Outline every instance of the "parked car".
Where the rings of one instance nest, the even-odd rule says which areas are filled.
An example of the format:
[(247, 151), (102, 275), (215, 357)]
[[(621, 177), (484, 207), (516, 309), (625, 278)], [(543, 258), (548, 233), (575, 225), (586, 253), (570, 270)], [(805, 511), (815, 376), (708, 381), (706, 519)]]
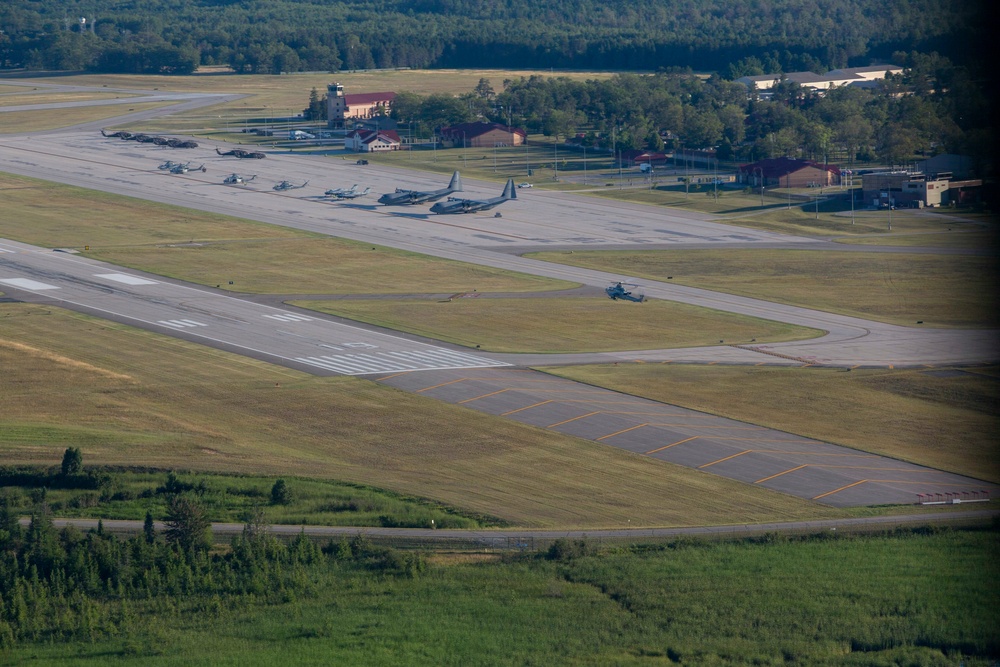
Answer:
[(517, 188), (531, 188), (533, 187), (531, 183), (526, 182), (522, 182), (522, 183), (517, 184)]

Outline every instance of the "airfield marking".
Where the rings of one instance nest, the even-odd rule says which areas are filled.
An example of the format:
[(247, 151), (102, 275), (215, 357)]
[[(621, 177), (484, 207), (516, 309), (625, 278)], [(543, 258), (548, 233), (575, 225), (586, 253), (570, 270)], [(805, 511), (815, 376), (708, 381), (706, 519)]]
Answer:
[(395, 373), (395, 374), (379, 378), (377, 378), (377, 381), (386, 381), (398, 377), (410, 374), (406, 371)]
[(503, 413), (498, 416), (505, 416), (513, 414), (521, 411), (540, 406), (553, 402), (552, 400), (547, 400), (539, 402)]
[(442, 383), (421, 389), (417, 390), (417, 393), (419, 393), (430, 390), (449, 385), (456, 383), (463, 382), (470, 378), (460, 378), (454, 380)]
[(496, 391), (492, 392), (482, 395), (467, 399), (462, 400), (457, 403), (462, 404), (482, 399), (491, 396), (506, 392), (512, 389), (503, 389)]
[(646, 455), (650, 455), (664, 450), (690, 441), (698, 438), (702, 436), (693, 436), (673, 443), (656, 449), (645, 452)]
[(859, 481), (852, 483), (822, 494), (816, 496), (811, 499), (816, 500), (822, 498), (832, 495), (846, 489), (868, 482), (869, 480), (864, 479)]
[(165, 320), (157, 321), (157, 323), (166, 326), (176, 329), (198, 327), (206, 327), (210, 325), (193, 320), (187, 319), (178, 319), (176, 320)]
[(577, 420), (597, 414), (600, 414), (601, 411), (592, 411), (594, 412), (587, 413), (549, 425), (547, 428), (551, 428)]
[(755, 481), (754, 484), (758, 484), (795, 471), (808, 467), (808, 464), (804, 464), (778, 473)]
[(744, 451), (723, 458), (700, 466), (696, 469), (701, 469), (735, 458), (754, 451), (755, 450), (744, 450)]
[(110, 274), (93, 274), (98, 278), (102, 278), (130, 285), (137, 285), (158, 284), (158, 281), (150, 280), (148, 279), (121, 273), (112, 273)]
[(615, 432), (595, 439), (598, 441), (602, 441), (608, 438), (615, 436), (637, 429), (641, 428), (648, 425), (647, 423), (643, 423), (638, 425)]
[(57, 286), (23, 278), (11, 278), (9, 279), (0, 279), (0, 283), (6, 284), (16, 288), (19, 288), (29, 290), (42, 290), (61, 289)]

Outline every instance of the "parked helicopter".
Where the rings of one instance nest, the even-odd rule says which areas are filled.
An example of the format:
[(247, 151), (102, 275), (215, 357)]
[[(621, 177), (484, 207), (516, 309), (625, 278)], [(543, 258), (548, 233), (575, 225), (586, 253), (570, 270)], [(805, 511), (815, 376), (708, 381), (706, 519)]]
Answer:
[(119, 131), (115, 131), (111, 133), (107, 133), (102, 128), (101, 133), (103, 137), (109, 138), (113, 138), (128, 139), (132, 137), (132, 133), (123, 130)]
[(626, 289), (626, 287), (639, 287), (636, 284), (619, 281), (614, 284), (609, 286), (605, 290), (609, 298), (616, 300), (620, 299), (640, 303), (645, 302), (645, 296), (640, 292)]
[(224, 184), (245, 185), (247, 184), (256, 178), (256, 174), (248, 178), (245, 178), (239, 174), (233, 173), (225, 178), (223, 182)]
[(163, 170), (171, 170), (181, 164), (169, 160), (158, 166), (158, 169)]
[(204, 164), (198, 167), (192, 168), (190, 166), (190, 162), (188, 163), (175, 165), (174, 167), (170, 169), (170, 173), (175, 174), (185, 174), (191, 171), (199, 171), (206, 172), (207, 170)]
[(256, 151), (248, 151), (236, 148), (229, 151), (223, 152), (216, 148), (217, 155), (226, 156), (234, 156), (241, 159), (263, 159), (267, 156), (265, 153)]
[(342, 192), (335, 195), (338, 199), (352, 199), (357, 198), (364, 197), (371, 191), (371, 187), (366, 187), (363, 191), (359, 192), (353, 189), (351, 190)]
[(358, 184), (354, 184), (349, 188), (340, 188), (330, 189), (324, 192), (324, 196), (339, 196), (345, 193), (352, 193), (356, 191), (358, 187)]
[(290, 181), (284, 180), (279, 183), (273, 186), (273, 190), (278, 191), (284, 191), (303, 188), (308, 185), (309, 181), (304, 182), (302, 185), (293, 185)]

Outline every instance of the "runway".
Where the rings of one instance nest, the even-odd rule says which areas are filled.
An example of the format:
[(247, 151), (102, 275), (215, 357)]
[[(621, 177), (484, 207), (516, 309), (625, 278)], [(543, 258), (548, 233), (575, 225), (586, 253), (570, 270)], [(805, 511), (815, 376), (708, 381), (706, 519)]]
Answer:
[[(81, 257), (0, 239), (0, 290), (26, 301), (54, 304), (320, 375), (357, 375), (409, 391), (670, 462), (823, 503), (842, 506), (913, 502), (918, 494), (996, 493), (1000, 487), (952, 474), (563, 380), (525, 368), (531, 366), (637, 361), (893, 367), (995, 362), (998, 332), (908, 328), (665, 283), (644, 282), (645, 295), (826, 330), (823, 338), (789, 343), (567, 355), (493, 355), (376, 330), (298, 309), (275, 307), (209, 288), (199, 287)], [(363, 200), (333, 203), (321, 196), (324, 189), (357, 183), (378, 193), (401, 187), (432, 190), (447, 178), (399, 169), (357, 165), (339, 157), (304, 157), (271, 151), (265, 160), (240, 160), (216, 155), (212, 143), (184, 151), (102, 137), (96, 130), (74, 130), (0, 138), (0, 170), (102, 191), (235, 216), (462, 261), (603, 287), (622, 276), (525, 259), (509, 251), (513, 248), (777, 247), (810, 248), (816, 240), (724, 225), (707, 215), (591, 199), (567, 193), (525, 191), (499, 209), (503, 215), (432, 216), (425, 207), (382, 207)], [(156, 169), (165, 159), (204, 162), (207, 171), (175, 175)], [(499, 186), (467, 180), (464, 197), (495, 197)], [(233, 172), (258, 176), (249, 186), (224, 186), (221, 179)], [(270, 186), (280, 180), (310, 183), (306, 188), (278, 194)], [(216, 98), (194, 96), (186, 104), (216, 103)]]

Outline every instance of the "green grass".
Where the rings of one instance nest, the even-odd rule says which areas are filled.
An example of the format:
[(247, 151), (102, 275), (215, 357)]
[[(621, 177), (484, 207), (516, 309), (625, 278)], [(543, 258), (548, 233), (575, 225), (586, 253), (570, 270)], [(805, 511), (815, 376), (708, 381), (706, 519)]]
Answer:
[(380, 247), (287, 228), (10, 175), (0, 175), (0, 189), (5, 203), (5, 237), (45, 247), (73, 247), (91, 257), (171, 277), (239, 292), (314, 294), (403, 293), (450, 293), (478, 288), (483, 291), (534, 291), (569, 288), (575, 284)]
[(996, 303), (997, 263), (993, 257), (954, 255), (794, 250), (743, 249), (733, 250), (611, 251), (542, 252), (529, 254), (532, 258), (661, 281), (669, 279), (679, 284), (903, 325), (913, 326), (919, 320), (927, 327), (990, 328), (1000, 326), (1000, 311)]
[(944, 377), (932, 375), (930, 371), (858, 369), (852, 371), (818, 368), (736, 367), (647, 364), (643, 365), (576, 366), (545, 370), (554, 374), (640, 396), (843, 445), (989, 481), (1000, 482), (1000, 447), (995, 436), (1000, 428), (1000, 382), (994, 369), (971, 369)]
[(33, 132), (55, 129), (123, 115), (130, 109), (136, 112), (159, 108), (175, 104), (175, 102), (136, 102), (128, 107), (117, 105), (78, 107), (69, 112), (65, 109), (47, 109), (27, 111), (6, 112), (2, 114), (2, 121), (0, 135)]
[(80, 447), (87, 464), (335, 480), (387, 489), (398, 494), (433, 500), (473, 515), (493, 516), (514, 525), (560, 527), (714, 524), (844, 516), (844, 512), (711, 475), (692, 475), (689, 470), (609, 447), (520, 424), (351, 377), (322, 378), (55, 308), (23, 304), (0, 304), (0, 365), (1, 369), (0, 460), (9, 465), (56, 465), (68, 446)]
[[(192, 488), (208, 519), (214, 522), (241, 523), (255, 507), (263, 510), (265, 521), (274, 524), (476, 529), (501, 523), (490, 517), (466, 515), (459, 511), (428, 500), (394, 494), (375, 488), (307, 478), (285, 478), (292, 500), (284, 504), (272, 504), (271, 489), (277, 478), (246, 475), (176, 473), (176, 480)], [(166, 516), (168, 504), (167, 473), (162, 471), (125, 471), (114, 469), (96, 469), (84, 466), (101, 481), (100, 487), (91, 490), (51, 488), (44, 492), (44, 499), (55, 517), (142, 520), (149, 511), (156, 520)], [(39, 497), (39, 486), (18, 480), (16, 470), (0, 469), (0, 502), (12, 508), (15, 513), (28, 514)]]
[(117, 637), (93, 642), (30, 644), (8, 649), (6, 659), (21, 664), (266, 665), (278, 664), (483, 665), (788, 665), (988, 665), (1000, 652), (995, 631), (998, 621), (997, 534), (993, 532), (908, 533), (854, 538), (699, 543), (681, 542), (666, 548), (638, 548), (552, 560), (530, 557), (511, 560), (430, 565), (418, 578), (378, 577), (339, 564), (312, 566), (306, 573), (313, 592), (275, 605), (238, 598), (231, 607), (190, 596), (173, 604), (137, 601)]
[(381, 326), (494, 352), (541, 352), (548, 353), (634, 350), (712, 345), (724, 340), (730, 343), (795, 340), (822, 335), (817, 330), (666, 301), (653, 301), (640, 304), (613, 301), (603, 297), (563, 297), (544, 299), (457, 298), (451, 301), (298, 301), (293, 304)]

